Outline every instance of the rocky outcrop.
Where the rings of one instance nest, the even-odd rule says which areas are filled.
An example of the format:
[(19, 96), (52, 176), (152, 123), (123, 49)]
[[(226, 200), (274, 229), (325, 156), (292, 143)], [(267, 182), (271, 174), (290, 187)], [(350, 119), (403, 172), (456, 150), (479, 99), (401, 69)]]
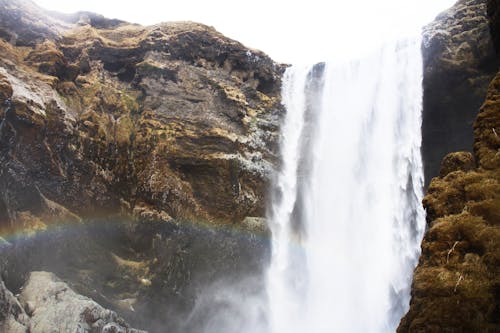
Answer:
[[(92, 301), (76, 294), (49, 273), (29, 274), (33, 271), (53, 271), (78, 292), (115, 311), (135, 326), (157, 332), (195, 331), (216, 308), (222, 314), (227, 302), (234, 302), (234, 295), (213, 303), (199, 304), (199, 294), (212, 297), (207, 286), (221, 284), (236, 285), (251, 276), (256, 282), (242, 287), (262, 290), (262, 269), (269, 253), (264, 205), (271, 172), (278, 163), (277, 151), (278, 127), (283, 110), (280, 100), (281, 75), (285, 66), (273, 62), (268, 56), (225, 37), (210, 27), (192, 22), (166, 23), (145, 27), (88, 13), (65, 15), (44, 11), (29, 1), (0, 0), (0, 273), (9, 289), (17, 291), (29, 280), (22, 294), (23, 305), (31, 318), (28, 324), (16, 313), (9, 316), (20, 325), (32, 325), (31, 332), (47, 332), (51, 322), (72, 326), (92, 327), (101, 319), (121, 325), (116, 331), (124, 331), (127, 326)], [(88, 322), (86, 306), (94, 309)], [(238, 331), (237, 322), (226, 331)]]
[(428, 229), (422, 244), (422, 254), (414, 274), (412, 289), (412, 298), (409, 312), (403, 319), (398, 330), (399, 333), (410, 332), (496, 332), (500, 330), (500, 301), (499, 297), (500, 283), (500, 175), (500, 138), (497, 133), (500, 129), (500, 72), (490, 84), (486, 99), (474, 123), (474, 151), (475, 163), (470, 153), (461, 152), (448, 155), (443, 161), (440, 176), (433, 179), (428, 189), (423, 202), (427, 212)]
[(29, 325), (29, 318), (25, 312), (24, 308), (21, 305), (17, 299), (6, 287), (3, 281), (0, 278), (0, 331), (8, 333), (27, 333)]
[(32, 272), (20, 296), (21, 301), (24, 305), (30, 315), (30, 332), (35, 333), (43, 333), (52, 331), (69, 332), (91, 332), (106, 333), (111, 332), (138, 333), (143, 332), (138, 330), (130, 328), (127, 324), (112, 311), (104, 309), (100, 305), (88, 298), (77, 294), (65, 283), (60, 280), (51, 273), (43, 272)]
[(105, 309), (91, 299), (77, 294), (66, 284), (51, 273), (43, 272), (32, 272), (19, 297), (20, 301), (6, 288), (0, 280), (0, 327), (2, 332), (9, 333), (44, 333), (48, 332), (101, 333), (138, 333), (145, 332), (131, 328), (124, 320), (117, 316), (115, 312)]
[(262, 217), (270, 172), (277, 161), (277, 128), (282, 110), (280, 102), (280, 79), (283, 68), (261, 52), (249, 49), (206, 26), (190, 22), (166, 23), (145, 27), (86, 13), (63, 15), (43, 11), (28, 1), (0, 1), (0, 203), (0, 227), (6, 233), (13, 229), (40, 230), (54, 222), (78, 222), (88, 217), (119, 215), (138, 220), (152, 216), (167, 221), (171, 219), (225, 223), (238, 223), (248, 216)]
[(472, 151), (473, 133), (472, 127), (476, 112), (485, 98), (487, 87), (500, 66), (500, 57), (496, 54), (494, 42), (490, 34), (490, 29), (495, 34), (498, 22), (494, 20), (498, 1), (491, 1), (487, 10), (487, 0), (460, 0), (453, 7), (439, 15), (436, 20), (424, 28), (423, 54), (424, 58), (424, 97), (423, 101), (422, 150), (426, 183), (428, 185), (431, 179), (439, 174), (440, 161), (449, 151)]
[(0, 273), (10, 291), (26, 290), (24, 286), (34, 271), (52, 272), (67, 283), (75, 292), (88, 297), (108, 309), (115, 311), (131, 325), (152, 332), (198, 332), (218, 316), (222, 322), (218, 327), (222, 331), (237, 332), (240, 324), (249, 318), (249, 313), (234, 313), (230, 316), (233, 323), (227, 323), (227, 311), (244, 308), (233, 305), (228, 309), (228, 303), (240, 302), (245, 303), (245, 297), (259, 297), (264, 300), (265, 268), (269, 262), (270, 244), (261, 230), (263, 221), (256, 218), (246, 218), (243, 225), (231, 226), (170, 221), (166, 222), (154, 218), (140, 223), (131, 222), (132, 234), (125, 223), (109, 220), (88, 221), (74, 225), (69, 224), (28, 235), (0, 246)]
[[(500, 127), (500, 82), (498, 48), (498, 1), (484, 1), (462, 0), (424, 29), (424, 87), (423, 142), (422, 150), (425, 166), (426, 183), (430, 183), (423, 201), (427, 214), (428, 229), (422, 243), (422, 253), (414, 275), (410, 309), (401, 322), (397, 332), (496, 332), (500, 330), (499, 272), (500, 262), (500, 209), (500, 141), (498, 134)], [(469, 150), (449, 154), (443, 155), (452, 150)], [(479, 103), (483, 103), (478, 115)]]

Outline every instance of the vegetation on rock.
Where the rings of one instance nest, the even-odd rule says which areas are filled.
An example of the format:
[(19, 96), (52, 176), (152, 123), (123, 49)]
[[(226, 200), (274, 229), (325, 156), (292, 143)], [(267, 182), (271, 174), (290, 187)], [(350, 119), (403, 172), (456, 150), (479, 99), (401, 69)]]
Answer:
[(500, 128), (500, 71), (489, 86), (487, 97), (474, 123), (474, 153), (477, 164), (473, 167), (473, 158), (467, 153), (453, 153), (444, 158), (440, 176), (432, 179), (423, 202), (427, 212), (428, 229), (422, 244), (422, 253), (414, 275), (410, 310), (401, 322), (398, 332), (427, 332), (497, 332), (500, 328), (500, 294), (500, 158), (498, 153), (500, 149), (500, 139), (496, 133)]
[(249, 49), (206, 26), (189, 22), (167, 23), (144, 27), (85, 13), (63, 15), (45, 12), (29, 2), (1, 1), (0, 76), (0, 176), (0, 229), (7, 230), (28, 229), (47, 224), (96, 216), (120, 215), (141, 220), (134, 212), (139, 208), (160, 216), (216, 223), (238, 223), (248, 216), (265, 216), (264, 204), (270, 172), (277, 161), (277, 127), (282, 110), (279, 93), (283, 67), (259, 51)]
[[(197, 309), (203, 317), (207, 309), (196, 303), (196, 298), (216, 281), (232, 284), (252, 276), (257, 283), (246, 283), (245, 288), (262, 289), (262, 268), (269, 252), (264, 221), (266, 197), (272, 169), (277, 165), (278, 127), (283, 111), (280, 99), (281, 79), (285, 66), (274, 62), (266, 55), (225, 37), (210, 27), (192, 22), (166, 23), (145, 27), (88, 13), (65, 15), (45, 11), (28, 1), (0, 0), (0, 238), (0, 275), (9, 289), (17, 293), (35, 270), (53, 272), (66, 281), (70, 287), (119, 313), (135, 326), (156, 331), (196, 331), (201, 320), (181, 321)], [(0, 287), (0, 307), (5, 307), (9, 318), (0, 318), (0, 325), (28, 326), (30, 321), (50, 322), (50, 304), (38, 318), (29, 313), (23, 318), (11, 297)]]
[(423, 85), (424, 89), (423, 104), (422, 149), (426, 187), (432, 178), (439, 174), (440, 162), (445, 155), (453, 151), (472, 151), (473, 134), (472, 127), (477, 111), (483, 102), (489, 82), (493, 79), (500, 65), (500, 58), (495, 51), (495, 41), (490, 32), (499, 24), (489, 19), (488, 13), (494, 13), (493, 4), (487, 4), (488, 0), (460, 0), (452, 7), (442, 13), (431, 23), (424, 28), (423, 35), (424, 40), (422, 46), (424, 66)]

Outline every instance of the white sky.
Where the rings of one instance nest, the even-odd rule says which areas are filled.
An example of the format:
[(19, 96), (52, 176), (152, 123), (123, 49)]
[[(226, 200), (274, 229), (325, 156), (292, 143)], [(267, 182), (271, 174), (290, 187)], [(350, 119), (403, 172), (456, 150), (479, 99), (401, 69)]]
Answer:
[(287, 63), (317, 62), (339, 55), (356, 54), (375, 47), (385, 41), (403, 35), (414, 34), (426, 23), (432, 21), (437, 14), (452, 5), (457, 0), (280, 0), (179, 0), (171, 1), (149, 0), (35, 0), (41, 7), (68, 13), (82, 10), (95, 12), (110, 18), (117, 18), (131, 22), (149, 25), (166, 21), (191, 20), (213, 26), (219, 31), (229, 37), (237, 40), (249, 47), (262, 50), (277, 61)]

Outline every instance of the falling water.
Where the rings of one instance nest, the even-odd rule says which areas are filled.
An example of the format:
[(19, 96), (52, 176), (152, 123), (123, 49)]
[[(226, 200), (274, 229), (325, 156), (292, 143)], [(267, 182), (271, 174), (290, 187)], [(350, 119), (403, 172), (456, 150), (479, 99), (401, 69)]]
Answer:
[(268, 291), (270, 306), (270, 326), (273, 333), (373, 332), (380, 333), (394, 332), (402, 316), (408, 309), (411, 278), (419, 253), (419, 246), (424, 229), (424, 213), (421, 207), (423, 176), (420, 152), (421, 133), (422, 65), (419, 39), (415, 38), (388, 45), (363, 59), (345, 64), (329, 63), (308, 67), (291, 67), (285, 73), (283, 83), (283, 100), (287, 111), (282, 130), (282, 166), (276, 180), (270, 217), (272, 234), (272, 260), (268, 275)]

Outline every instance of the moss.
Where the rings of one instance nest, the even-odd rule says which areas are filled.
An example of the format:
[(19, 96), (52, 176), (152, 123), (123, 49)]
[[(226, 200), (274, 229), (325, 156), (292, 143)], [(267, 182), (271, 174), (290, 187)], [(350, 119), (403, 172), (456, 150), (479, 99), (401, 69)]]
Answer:
[(139, 108), (139, 104), (136, 99), (130, 95), (122, 91), (120, 95), (121, 97), (121, 102), (123, 106), (124, 104), (126, 111), (127, 109), (128, 113), (137, 113), (137, 112)]
[(450, 173), (456, 171), (468, 171), (474, 169), (475, 163), (473, 155), (469, 152), (457, 152), (455, 153), (451, 153), (445, 156), (441, 164), (440, 176), (444, 177)]
[[(454, 332), (458, 333), (479, 332), (497, 332), (500, 328), (498, 321), (500, 309), (499, 289), (500, 281), (500, 165), (495, 163), (498, 149), (496, 139), (489, 133), (500, 120), (500, 112), (489, 109), (495, 104), (488, 100), (483, 107), (476, 121), (475, 128), (475, 154), (481, 168), (473, 168), (471, 155), (463, 152), (448, 155), (443, 162), (441, 176), (433, 179), (423, 200), (430, 226), (422, 243), (422, 255), (415, 271), (410, 310), (401, 322), (398, 332)], [(496, 99), (500, 84), (491, 83), (488, 98)]]
[(491, 83), (488, 92), (486, 101), (481, 108), (481, 109), (474, 124), (474, 133), (475, 137), (474, 150), (479, 159), (479, 163), (484, 169), (495, 170), (500, 168), (500, 154), (498, 153), (500, 149), (500, 117), (498, 116), (500, 113), (500, 71)]

